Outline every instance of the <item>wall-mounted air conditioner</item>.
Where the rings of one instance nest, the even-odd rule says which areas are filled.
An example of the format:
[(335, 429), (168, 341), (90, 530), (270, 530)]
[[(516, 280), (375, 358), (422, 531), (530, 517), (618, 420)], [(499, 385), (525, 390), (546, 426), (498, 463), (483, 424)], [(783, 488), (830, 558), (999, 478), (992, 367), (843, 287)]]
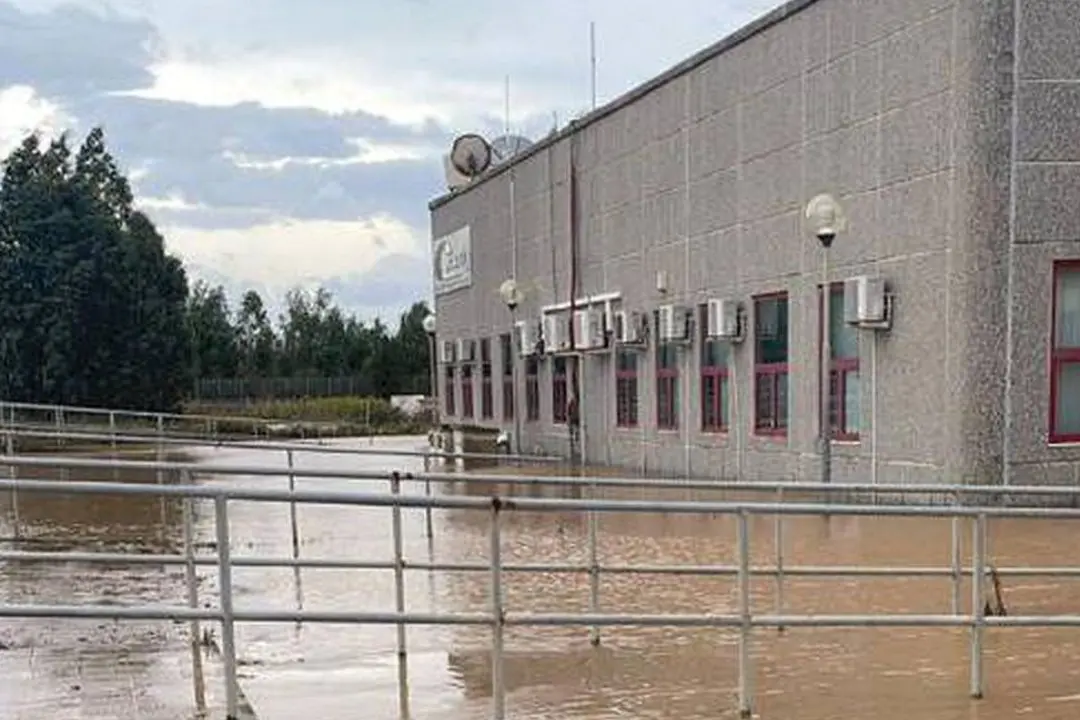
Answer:
[(618, 311), (614, 314), (614, 318), (612, 331), (617, 344), (624, 345), (639, 345), (645, 343), (646, 333), (646, 317), (643, 313), (637, 312)]
[(707, 304), (706, 309), (707, 318), (706, 333), (709, 338), (736, 341), (742, 339), (742, 328), (741, 307), (737, 301), (728, 299), (710, 299)]
[(456, 351), (457, 347), (454, 340), (442, 340), (440, 344), (440, 350), (439, 361), (443, 364), (452, 364), (456, 362)]
[(457, 357), (459, 362), (464, 363), (470, 363), (476, 361), (476, 341), (472, 339), (458, 339)]
[(844, 320), (846, 324), (875, 329), (884, 329), (889, 327), (891, 319), (890, 304), (884, 279), (879, 277), (857, 276), (844, 281)]
[(517, 321), (516, 328), (519, 354), (523, 357), (531, 356), (536, 354), (539, 337), (539, 329), (537, 324), (532, 321)]
[(603, 349), (606, 345), (606, 340), (603, 311), (598, 309), (574, 311), (575, 333), (574, 341), (577, 349), (586, 350)]
[(659, 308), (658, 319), (658, 329), (659, 339), (664, 342), (679, 342), (689, 340), (689, 315), (685, 307), (677, 305), (664, 305)]
[(545, 353), (557, 353), (571, 350), (570, 343), (568, 320), (566, 316), (551, 314), (544, 317), (543, 325), (544, 347)]

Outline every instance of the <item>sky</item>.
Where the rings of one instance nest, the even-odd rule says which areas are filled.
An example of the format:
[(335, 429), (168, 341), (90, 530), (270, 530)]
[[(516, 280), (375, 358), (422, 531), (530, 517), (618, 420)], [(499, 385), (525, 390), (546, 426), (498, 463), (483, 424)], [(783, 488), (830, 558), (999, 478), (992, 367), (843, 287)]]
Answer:
[(589, 23), (596, 23), (598, 102), (604, 104), (781, 3), (777, 0), (552, 0), (520, 5), (492, 0), (153, 0), (0, 0), (0, 156), (29, 132), (73, 132), (77, 138), (96, 125), (104, 126), (108, 143), (132, 181), (138, 205), (156, 221), (172, 251), (183, 258), (191, 278), (224, 285), (234, 301), (249, 287), (258, 290), (274, 308), (289, 288), (327, 286), (341, 305), (362, 318), (394, 318), (413, 302), (431, 297), (429, 200), (445, 191), (441, 158), (457, 134), (477, 131), (494, 138), (504, 129), (506, 79), (510, 77), (510, 130), (534, 139), (590, 107)]

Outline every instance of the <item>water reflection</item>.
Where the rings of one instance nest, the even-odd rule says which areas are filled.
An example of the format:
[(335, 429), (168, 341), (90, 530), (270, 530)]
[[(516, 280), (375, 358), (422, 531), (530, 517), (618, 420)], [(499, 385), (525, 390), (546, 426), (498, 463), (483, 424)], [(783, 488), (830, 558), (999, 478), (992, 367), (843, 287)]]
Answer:
[[(1080, 634), (1071, 630), (990, 629), (986, 639), (987, 700), (976, 704), (967, 699), (968, 648), (966, 631), (939, 629), (757, 629), (753, 641), (754, 696), (761, 718), (790, 720), (876, 717), (880, 720), (1003, 720), (1025, 714), (1070, 720), (1079, 714)], [(506, 634), (505, 675), (509, 716), (518, 720), (735, 717), (736, 636), (727, 629), (601, 628), (601, 647), (590, 647), (587, 628), (510, 628)], [(395, 627), (247, 623), (237, 627), (243, 689), (263, 720), (355, 717), (398, 718)], [(791, 565), (899, 565), (947, 567), (950, 561), (949, 520), (831, 516), (785, 519), (785, 563)], [(96, 549), (135, 546), (146, 551), (179, 551), (181, 509), (150, 498), (24, 496), (19, 501), (27, 534), (48, 546)], [(407, 633), (412, 718), (489, 719), (491, 686), (490, 630), (482, 627), (412, 627)], [(142, 693), (185, 662), (181, 628), (170, 624), (62, 623), (34, 621), (4, 625), (0, 637), (66, 654), (84, 668), (126, 664)], [(734, 565), (735, 521), (723, 515), (598, 514), (600, 563), (616, 565)], [(54, 565), (7, 564), (0, 571), (0, 590), (6, 602), (183, 602), (183, 569), (85, 567), (60, 562)], [(784, 610), (794, 613), (947, 613), (952, 608), (949, 578), (786, 578)], [(732, 613), (736, 607), (735, 578), (607, 574), (600, 580), (600, 610), (612, 613)], [(389, 509), (312, 506), (298, 507), (302, 556), (389, 561), (392, 556)], [(504, 515), (503, 560), (507, 563), (586, 563), (587, 521), (578, 513), (513, 513)], [(425, 537), (423, 511), (403, 512), (406, 560), (481, 564), (488, 558), (488, 512), (436, 511), (434, 544)], [(1075, 529), (1073, 522), (991, 521), (990, 550), (994, 566), (1069, 565)], [(392, 571), (304, 570), (304, 604), (312, 610), (388, 611), (395, 603)], [(504, 604), (510, 612), (584, 612), (589, 606), (589, 581), (585, 573), (505, 573)], [(411, 572), (406, 574), (407, 607), (412, 612), (488, 611), (488, 573)], [(234, 555), (286, 557), (291, 554), (288, 504), (230, 502)], [(1004, 596), (1011, 615), (1077, 613), (1076, 581), (1004, 577)], [(292, 569), (248, 568), (234, 570), (237, 608), (295, 607), (296, 585)], [(419, 460), (297, 454), (296, 467), (419, 471)], [(439, 492), (584, 497), (590, 490), (511, 484), (498, 489), (465, 479)], [(196, 457), (227, 465), (278, 464), (285, 470), (283, 453), (222, 449), (197, 451)], [(752, 563), (762, 566), (774, 563), (775, 519), (755, 516), (750, 521)], [(600, 497), (730, 500), (738, 495), (676, 489), (660, 491), (596, 489)], [(776, 582), (759, 576), (750, 585), (754, 612), (772, 612), (776, 606)], [(297, 486), (386, 491), (385, 481), (299, 480)], [(207, 478), (204, 483), (285, 488), (286, 476)], [(196, 509), (198, 541), (213, 541), (213, 508), (201, 503)], [(53, 682), (34, 681), (61, 694), (70, 692), (71, 664), (56, 663)], [(215, 569), (201, 568), (202, 602), (214, 602)], [(970, 527), (964, 522), (960, 541), (966, 562), (970, 553)], [(416, 447), (416, 438), (379, 441), (395, 448)], [(402, 492), (423, 494), (422, 484), (405, 481)], [(0, 515), (8, 517), (8, 498), (0, 496)], [(965, 581), (961, 597), (967, 603), (971, 586)]]

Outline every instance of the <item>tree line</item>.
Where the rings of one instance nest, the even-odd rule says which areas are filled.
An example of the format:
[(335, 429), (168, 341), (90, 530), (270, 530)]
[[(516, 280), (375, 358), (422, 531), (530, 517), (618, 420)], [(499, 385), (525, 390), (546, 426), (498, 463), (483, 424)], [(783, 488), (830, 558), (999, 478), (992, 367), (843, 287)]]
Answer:
[(0, 183), (0, 400), (154, 410), (177, 410), (200, 378), (251, 378), (350, 375), (362, 376), (375, 395), (428, 391), (429, 345), (422, 323), (429, 310), (423, 301), (413, 305), (392, 329), (379, 320), (365, 324), (338, 307), (325, 289), (289, 291), (277, 322), (272, 322), (262, 296), (249, 290), (233, 309), (222, 287), (190, 282), (182, 262), (166, 250), (164, 239), (149, 217), (137, 209), (129, 182), (108, 150), (102, 128), (94, 128), (76, 149), (67, 134), (46, 143), (37, 135), (29, 136), (5, 158)]

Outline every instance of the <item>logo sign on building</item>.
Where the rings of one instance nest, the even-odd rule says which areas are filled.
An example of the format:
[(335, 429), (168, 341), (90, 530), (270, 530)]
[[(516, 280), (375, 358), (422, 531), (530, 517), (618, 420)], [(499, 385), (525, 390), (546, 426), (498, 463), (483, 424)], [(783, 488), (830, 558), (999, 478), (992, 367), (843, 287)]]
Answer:
[(470, 228), (466, 226), (458, 230), (435, 240), (433, 250), (434, 278), (434, 295), (442, 295), (470, 286), (472, 282), (472, 264)]

